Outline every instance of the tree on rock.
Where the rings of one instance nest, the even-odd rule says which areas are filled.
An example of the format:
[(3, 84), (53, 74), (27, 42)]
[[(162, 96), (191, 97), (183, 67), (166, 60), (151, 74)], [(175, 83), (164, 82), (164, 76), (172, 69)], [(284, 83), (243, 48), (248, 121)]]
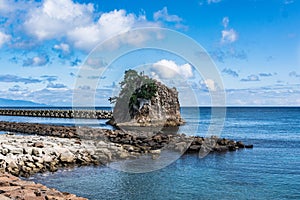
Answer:
[(124, 80), (120, 82), (121, 90), (118, 97), (112, 97), (109, 99), (111, 103), (115, 103), (115, 105), (113, 113), (114, 119), (110, 120), (110, 124), (126, 126), (177, 126), (183, 123), (180, 114), (180, 107), (178, 99), (178, 93), (175, 87), (171, 89), (154, 79), (152, 79), (142, 73), (139, 73), (134, 70), (126, 70), (124, 76)]

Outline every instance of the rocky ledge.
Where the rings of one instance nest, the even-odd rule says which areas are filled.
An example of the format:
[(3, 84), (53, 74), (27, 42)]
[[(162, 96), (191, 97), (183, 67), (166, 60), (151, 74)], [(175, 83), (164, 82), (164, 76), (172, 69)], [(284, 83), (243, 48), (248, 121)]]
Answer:
[(14, 176), (7, 173), (0, 173), (0, 199), (3, 200), (86, 200), (86, 198), (78, 197), (76, 195), (64, 192), (60, 192), (56, 190), (51, 188), (47, 188), (47, 187), (41, 184), (37, 184), (33, 182), (21, 180), (20, 178)]

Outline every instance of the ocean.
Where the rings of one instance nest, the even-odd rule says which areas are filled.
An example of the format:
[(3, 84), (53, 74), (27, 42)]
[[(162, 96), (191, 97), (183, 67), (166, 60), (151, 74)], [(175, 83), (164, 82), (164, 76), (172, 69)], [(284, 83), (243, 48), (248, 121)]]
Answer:
[[(240, 140), (247, 144), (253, 144), (255, 148), (239, 150), (235, 152), (219, 153), (211, 153), (203, 158), (199, 158), (198, 154), (185, 154), (167, 166), (158, 170), (145, 173), (130, 173), (117, 170), (108, 166), (88, 167), (82, 167), (60, 171), (53, 173), (38, 174), (29, 179), (61, 190), (94, 200), (111, 199), (206, 199), (300, 199), (300, 108), (296, 107), (228, 107), (226, 111), (226, 116), (223, 129), (219, 134), (223, 137), (235, 140)], [(182, 108), (182, 115), (187, 123), (179, 129), (180, 133), (205, 136), (209, 127), (211, 115), (211, 108), (199, 108)], [(77, 122), (71, 119), (60, 119), (0, 116), (0, 120), (13, 121), (22, 121), (66, 125), (71, 125)], [(104, 120), (86, 120), (87, 125), (97, 128), (108, 128)]]

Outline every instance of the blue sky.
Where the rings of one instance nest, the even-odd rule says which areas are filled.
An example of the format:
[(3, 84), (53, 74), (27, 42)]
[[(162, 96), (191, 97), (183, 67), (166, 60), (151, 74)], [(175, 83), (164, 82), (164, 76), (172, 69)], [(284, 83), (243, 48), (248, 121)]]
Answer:
[[(185, 1), (181, 0), (167, 1), (122, 0), (82, 1), (63, 0), (23, 1), (0, 0), (0, 90), (2, 98), (27, 100), (52, 105), (72, 105), (73, 92), (77, 81), (82, 78), (78, 72), (83, 64), (88, 61), (87, 56), (96, 45), (116, 34), (136, 28), (147, 27), (159, 27), (172, 29), (184, 34), (196, 41), (208, 52), (220, 73), (226, 93), (226, 104), (239, 106), (246, 105), (275, 105), (300, 106), (300, 1), (296, 0), (195, 0)], [(147, 63), (149, 73), (154, 77), (162, 79), (167, 78), (172, 79), (171, 71), (162, 70), (162, 65), (174, 70), (183, 76), (187, 84), (199, 99), (198, 104), (203, 105), (211, 105), (209, 91), (217, 88), (214, 81), (196, 76), (195, 71), (189, 62), (164, 52), (145, 51), (142, 56), (138, 54), (124, 56), (114, 64), (121, 67), (112, 66), (111, 73), (101, 77), (89, 76), (89, 79), (102, 79), (103, 84), (99, 86), (96, 96), (98, 105), (105, 105), (109, 96), (116, 93), (120, 79), (130, 60), (138, 57), (141, 63)], [(187, 95), (181, 95), (181, 105), (193, 105), (183, 98)], [(86, 91), (90, 89), (83, 85), (79, 88)]]

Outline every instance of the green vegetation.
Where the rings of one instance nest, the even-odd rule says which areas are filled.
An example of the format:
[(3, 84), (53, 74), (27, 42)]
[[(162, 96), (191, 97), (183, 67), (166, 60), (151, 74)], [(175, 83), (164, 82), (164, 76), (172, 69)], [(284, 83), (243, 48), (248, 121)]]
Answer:
[(139, 103), (139, 99), (149, 100), (153, 97), (154, 97), (157, 91), (157, 87), (154, 80), (150, 78), (147, 76), (143, 75), (143, 73), (137, 74), (139, 73), (134, 70), (129, 70), (125, 71), (124, 77), (124, 81), (120, 82), (121, 90), (119, 96), (120, 97), (112, 97), (108, 99), (112, 103), (124, 102), (128, 102), (128, 107), (131, 114), (134, 110), (140, 106)]

